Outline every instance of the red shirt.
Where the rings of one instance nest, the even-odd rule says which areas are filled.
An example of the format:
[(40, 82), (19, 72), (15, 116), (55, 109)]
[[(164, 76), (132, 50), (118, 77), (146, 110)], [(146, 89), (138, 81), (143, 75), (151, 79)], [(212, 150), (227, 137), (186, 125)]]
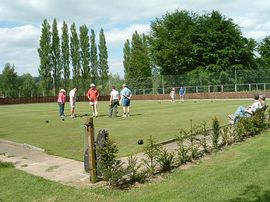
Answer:
[(98, 100), (99, 94), (98, 90), (95, 88), (90, 88), (87, 93), (87, 96), (88, 98), (91, 102), (96, 101)]
[(66, 99), (66, 97), (64, 93), (62, 92), (61, 91), (58, 95), (58, 97), (57, 102), (62, 104), (65, 103)]

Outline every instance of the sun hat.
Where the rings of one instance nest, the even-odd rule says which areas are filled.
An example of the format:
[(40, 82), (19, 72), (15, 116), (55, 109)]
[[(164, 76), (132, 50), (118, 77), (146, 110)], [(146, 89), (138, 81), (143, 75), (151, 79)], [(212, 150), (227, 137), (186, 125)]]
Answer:
[(122, 87), (126, 87), (126, 84), (122, 84)]
[(266, 96), (265, 98), (265, 95), (260, 95), (259, 98), (263, 100), (265, 100)]
[(95, 84), (92, 83), (90, 86), (91, 87), (95, 87)]
[(67, 92), (63, 89), (61, 89), (60, 92)]

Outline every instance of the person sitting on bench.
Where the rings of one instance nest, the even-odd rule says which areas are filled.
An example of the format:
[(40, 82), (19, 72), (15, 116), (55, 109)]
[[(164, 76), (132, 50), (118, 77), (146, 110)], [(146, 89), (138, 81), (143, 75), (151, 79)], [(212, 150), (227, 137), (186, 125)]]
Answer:
[(266, 99), (265, 95), (260, 95), (259, 98), (261, 101), (262, 108), (266, 108), (265, 109), (269, 106), (265, 104), (267, 103), (266, 102), (265, 99)]
[[(262, 102), (264, 105), (263, 97), (260, 96), (256, 94), (254, 97), (254, 103), (250, 106), (246, 107), (242, 106), (239, 106), (236, 110), (234, 114), (228, 115), (231, 120), (231, 122), (229, 123), (233, 124), (237, 122), (243, 117), (251, 117), (256, 110), (262, 108)], [(265, 101), (265, 97), (264, 95), (264, 99)]]

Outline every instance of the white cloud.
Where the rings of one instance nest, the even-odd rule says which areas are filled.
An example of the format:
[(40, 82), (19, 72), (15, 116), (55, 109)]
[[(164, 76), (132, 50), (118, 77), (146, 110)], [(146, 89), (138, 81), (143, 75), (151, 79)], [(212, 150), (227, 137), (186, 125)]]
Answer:
[(122, 59), (116, 58), (111, 58), (111, 60), (110, 58), (108, 62), (109, 64), (110, 71), (113, 75), (117, 74), (122, 78), (124, 78), (124, 73)]
[(30, 73), (33, 75), (37, 76), (37, 66), (38, 68), (37, 52), (38, 42), (40, 33), (40, 29), (30, 25), (12, 28), (0, 28), (0, 36), (1, 40), (0, 47), (0, 71), (6, 63), (10, 63), (15, 65), (15, 69), (19, 75), (26, 73)]
[(120, 44), (123, 46), (126, 39), (131, 39), (133, 33), (136, 31), (141, 34), (144, 33), (148, 33), (150, 30), (150, 25), (148, 24), (133, 24), (123, 29), (115, 28), (112, 29), (107, 31), (105, 34), (106, 34), (106, 40), (108, 43), (115, 44)]

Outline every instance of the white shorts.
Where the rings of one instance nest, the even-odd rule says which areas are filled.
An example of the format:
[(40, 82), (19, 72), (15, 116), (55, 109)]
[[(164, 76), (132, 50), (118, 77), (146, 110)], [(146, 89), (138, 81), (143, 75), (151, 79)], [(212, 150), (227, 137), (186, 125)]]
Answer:
[(92, 106), (97, 105), (97, 101), (90, 101), (90, 106)]

